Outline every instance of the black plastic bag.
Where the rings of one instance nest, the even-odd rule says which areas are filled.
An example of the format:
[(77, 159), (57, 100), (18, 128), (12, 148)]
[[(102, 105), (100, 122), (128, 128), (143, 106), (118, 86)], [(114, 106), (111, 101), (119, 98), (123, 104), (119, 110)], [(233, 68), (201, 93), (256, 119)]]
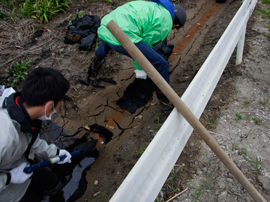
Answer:
[(91, 33), (91, 34), (86, 37), (85, 37), (81, 39), (81, 43), (79, 47), (79, 50), (82, 51), (90, 51), (92, 46), (95, 41), (97, 35), (95, 33)]

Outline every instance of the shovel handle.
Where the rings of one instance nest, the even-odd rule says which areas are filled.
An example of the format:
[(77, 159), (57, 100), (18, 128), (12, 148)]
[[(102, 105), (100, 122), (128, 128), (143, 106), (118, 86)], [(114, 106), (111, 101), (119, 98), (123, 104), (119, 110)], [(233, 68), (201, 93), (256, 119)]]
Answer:
[[(60, 156), (59, 156), (49, 159), (45, 161), (40, 162), (36, 164), (32, 165), (28, 167), (25, 167), (24, 170), (25, 173), (30, 173), (40, 168), (42, 168), (49, 165), (56, 163), (63, 160), (67, 157), (66, 155), (62, 155)], [(76, 156), (82, 153), (80, 151), (76, 151), (71, 153), (70, 152), (71, 156)]]

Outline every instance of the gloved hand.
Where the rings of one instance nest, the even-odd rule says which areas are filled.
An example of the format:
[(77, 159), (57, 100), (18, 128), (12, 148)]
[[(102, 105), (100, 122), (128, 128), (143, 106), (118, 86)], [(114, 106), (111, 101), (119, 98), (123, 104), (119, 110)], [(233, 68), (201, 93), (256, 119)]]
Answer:
[(10, 171), (11, 178), (10, 183), (17, 184), (21, 184), (25, 182), (26, 180), (32, 176), (33, 172), (28, 174), (23, 171), (24, 169), (27, 165), (27, 163), (25, 162), (23, 163), (19, 166), (11, 170)]
[(71, 155), (67, 150), (61, 149), (59, 152), (59, 156), (66, 155), (67, 157), (63, 160), (56, 163), (58, 164), (71, 163)]
[(147, 78), (147, 74), (143, 71), (145, 70), (140, 70), (136, 69), (135, 71), (136, 75), (136, 78), (141, 79), (146, 79)]

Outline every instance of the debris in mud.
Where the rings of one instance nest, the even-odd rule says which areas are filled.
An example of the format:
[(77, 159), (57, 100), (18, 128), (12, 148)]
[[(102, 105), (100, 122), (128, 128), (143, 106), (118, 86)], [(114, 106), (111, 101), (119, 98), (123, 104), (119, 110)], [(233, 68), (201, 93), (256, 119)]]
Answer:
[[(79, 80), (80, 83), (87, 86), (91, 85), (98, 88), (105, 88), (105, 86), (99, 84), (100, 81), (101, 83), (101, 81), (113, 84), (117, 84), (116, 81), (115, 81), (111, 78), (96, 78), (98, 75), (98, 71), (95, 71), (90, 68), (89, 67), (87, 80)], [(93, 77), (94, 79), (95, 80), (91, 80), (90, 77)]]
[(38, 41), (38, 37), (41, 37), (43, 33), (43, 30), (37, 30), (33, 35), (31, 41), (31, 42), (24, 44), (23, 47), (25, 49), (27, 49), (35, 45)]
[(111, 141), (114, 134), (112, 133), (114, 132), (112, 132), (106, 128), (97, 124), (94, 124), (90, 126), (90, 130), (95, 133), (97, 133), (101, 135), (103, 139), (105, 144), (106, 144), (110, 141)]
[(56, 27), (55, 28), (65, 27), (68, 26), (69, 22), (68, 20), (64, 20), (63, 23), (60, 24)]
[(80, 52), (81, 51), (84, 51), (91, 50), (91, 48), (96, 37), (96, 34), (92, 33), (86, 37), (81, 39), (81, 43), (79, 47)]
[(105, 86), (99, 84), (96, 78), (91, 84), (92, 86), (100, 88), (105, 88)]
[[(106, 128), (97, 124), (89, 126), (80, 127), (76, 133), (70, 136), (64, 133), (62, 128), (50, 121), (44, 121), (41, 133), (41, 137), (49, 142), (53, 142), (60, 148), (64, 148), (69, 151), (80, 151), (81, 155), (73, 156), (70, 164), (56, 165), (58, 166), (52, 165), (51, 167), (53, 170), (60, 178), (67, 175), (72, 175), (71, 179), (63, 189), (59, 193), (49, 196), (44, 196), (43, 202), (70, 201), (75, 201), (81, 197), (85, 193), (88, 183), (86, 179), (86, 173), (91, 167), (90, 165), (99, 157), (99, 153), (96, 147), (98, 140), (91, 137), (89, 142), (89, 137), (93, 133), (98, 133), (102, 137), (105, 144), (107, 144), (112, 138), (114, 134)], [(77, 134), (84, 130), (88, 131), (80, 138), (76, 138)], [(67, 148), (66, 145), (70, 145)]]
[(153, 95), (154, 89), (154, 84), (150, 78), (146, 78), (148, 79), (135, 79), (134, 82), (129, 85), (124, 93), (123, 97), (119, 99), (116, 103), (120, 106), (121, 109), (124, 109), (128, 111), (132, 114), (139, 108), (145, 106), (151, 99)]
[(52, 56), (50, 49), (49, 47), (47, 50), (42, 50), (41, 58), (43, 59), (47, 59)]
[(68, 26), (68, 30), (66, 31), (66, 35), (64, 38), (64, 43), (67, 44), (81, 43), (79, 49), (80, 50), (88, 51), (92, 49), (91, 48), (94, 42), (97, 35), (97, 29), (99, 28), (100, 24), (100, 19), (98, 16), (94, 15), (85, 15), (82, 17), (76, 17), (76, 19), (72, 20), (72, 24)]

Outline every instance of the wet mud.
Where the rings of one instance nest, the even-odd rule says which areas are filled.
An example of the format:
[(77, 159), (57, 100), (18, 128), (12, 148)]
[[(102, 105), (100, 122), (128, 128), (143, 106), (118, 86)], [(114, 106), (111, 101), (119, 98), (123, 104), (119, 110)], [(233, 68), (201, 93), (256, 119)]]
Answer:
[[(95, 124), (88, 127), (82, 127), (78, 128), (77, 132), (72, 135), (67, 135), (63, 130), (63, 129), (51, 121), (44, 121), (42, 127), (41, 134), (41, 138), (45, 139), (48, 143), (52, 143), (56, 144), (60, 148), (65, 149), (70, 152), (79, 151), (82, 153), (71, 158), (72, 162), (68, 164), (60, 165), (51, 165), (52, 170), (56, 173), (59, 178), (69, 175), (72, 175), (71, 179), (63, 189), (59, 193), (49, 196), (44, 196), (43, 202), (58, 202), (65, 201), (70, 202), (75, 201), (81, 197), (85, 192), (87, 188), (88, 183), (86, 179), (86, 173), (91, 169), (91, 165), (99, 156), (99, 152), (96, 148), (98, 141), (97, 137), (99, 136), (100, 140), (99, 144), (106, 144), (110, 142), (114, 134), (109, 130), (102, 126)], [(86, 132), (81, 138), (76, 138), (75, 136), (83, 131)], [(92, 136), (95, 132), (96, 136)], [(92, 146), (90, 142), (93, 142)]]
[(153, 83), (151, 79), (147, 78), (148, 79), (135, 79), (126, 89), (123, 96), (118, 100), (116, 102), (120, 107), (122, 109), (126, 110), (132, 114), (134, 114), (137, 110), (138, 109), (146, 105), (152, 98), (155, 84)]

